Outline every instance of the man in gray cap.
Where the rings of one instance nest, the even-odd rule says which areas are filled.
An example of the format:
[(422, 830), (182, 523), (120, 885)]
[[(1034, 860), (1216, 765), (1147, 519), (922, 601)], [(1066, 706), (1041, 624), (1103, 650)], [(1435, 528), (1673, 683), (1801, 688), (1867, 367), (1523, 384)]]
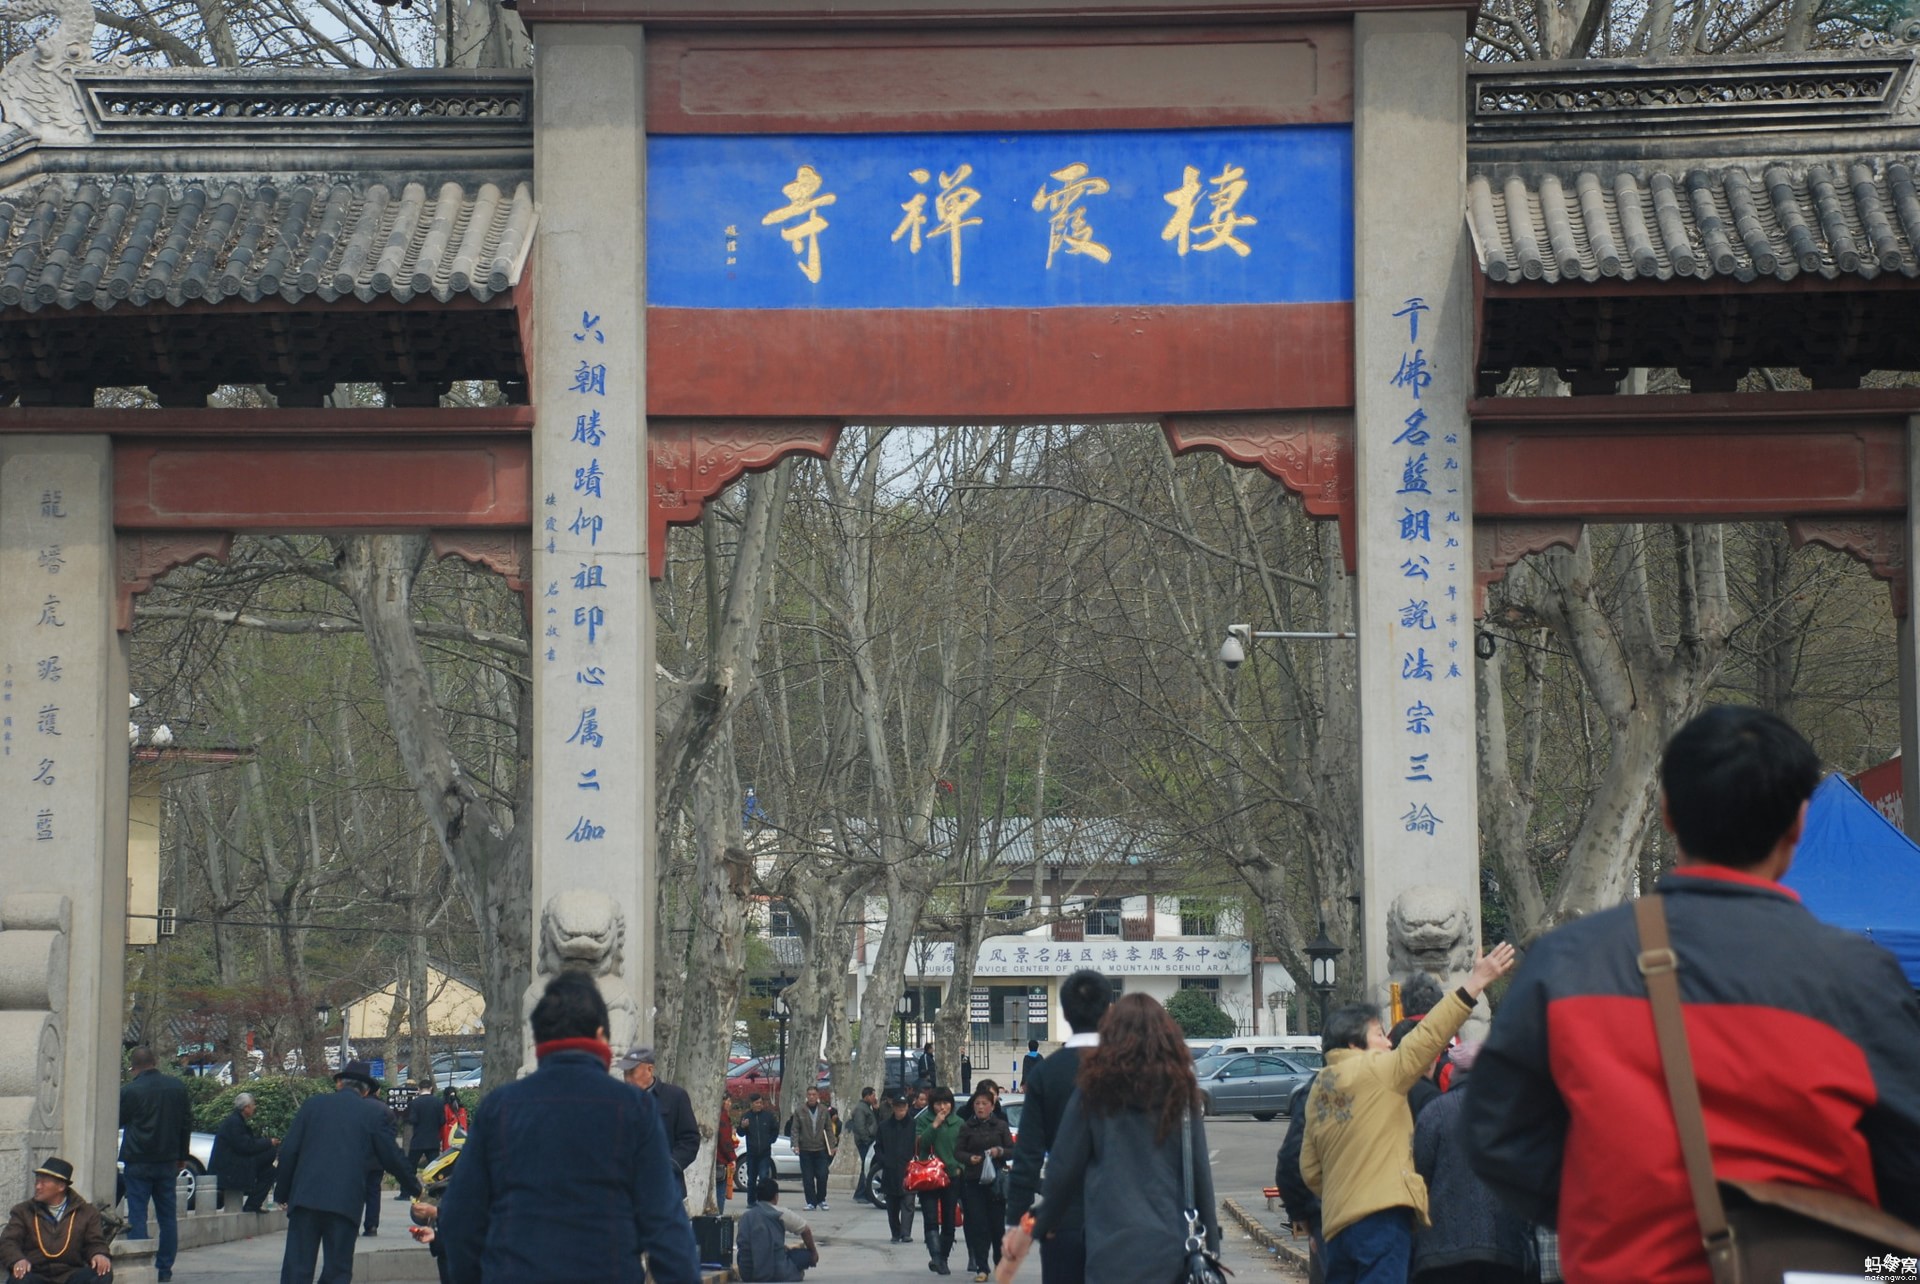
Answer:
[(630, 1085), (654, 1095), (683, 1198), (686, 1194), (685, 1171), (695, 1160), (700, 1144), (700, 1134), (688, 1092), (656, 1077), (656, 1051), (649, 1045), (631, 1049), (619, 1058), (614, 1067)]
[(366, 1204), (366, 1174), (371, 1163), (393, 1174), (408, 1195), (417, 1198), (423, 1190), (406, 1158), (396, 1144), (385, 1106), (367, 1098), (379, 1088), (366, 1061), (350, 1061), (333, 1076), (337, 1091), (304, 1101), (281, 1145), (274, 1198), (289, 1210), (280, 1284), (312, 1284), (316, 1257), (325, 1247), (321, 1284), (348, 1284), (352, 1276), (356, 1224)]

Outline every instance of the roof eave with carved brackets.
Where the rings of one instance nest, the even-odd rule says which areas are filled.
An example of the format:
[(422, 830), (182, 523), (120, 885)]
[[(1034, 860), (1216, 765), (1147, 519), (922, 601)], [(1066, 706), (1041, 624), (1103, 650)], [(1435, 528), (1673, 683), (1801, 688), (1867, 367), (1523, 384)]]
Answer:
[[(47, 173), (102, 173), (165, 177), (336, 173), (499, 182), (503, 176), (532, 176), (532, 78), (527, 71), (234, 71), (198, 69), (146, 70), (87, 63), (62, 67), (62, 74), (34, 85), (35, 105), (7, 118), (17, 126), (0, 137), (0, 185), (9, 186)], [(13, 108), (22, 75), (11, 63), (0, 79), (0, 110)]]
[(1763, 56), (1674, 61), (1594, 60), (1473, 68), (1469, 74), (1469, 162), (1474, 172), (1496, 177), (1516, 168), (1573, 163), (1594, 171), (1639, 161), (1688, 159), (1723, 165), (1784, 161), (1802, 157), (1920, 150), (1920, 66), (1912, 49), (1871, 49), (1789, 59)]

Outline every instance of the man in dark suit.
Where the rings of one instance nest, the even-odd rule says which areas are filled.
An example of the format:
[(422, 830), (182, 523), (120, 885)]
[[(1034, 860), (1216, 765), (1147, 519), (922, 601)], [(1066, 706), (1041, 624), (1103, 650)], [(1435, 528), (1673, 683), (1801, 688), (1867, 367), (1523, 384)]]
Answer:
[(407, 1195), (418, 1198), (423, 1188), (394, 1141), (385, 1107), (368, 1097), (379, 1089), (366, 1062), (351, 1061), (335, 1075), (336, 1092), (305, 1101), (281, 1145), (274, 1197), (290, 1211), (280, 1284), (313, 1284), (316, 1255), (325, 1247), (320, 1284), (349, 1284), (352, 1274), (356, 1223), (366, 1204), (366, 1171), (373, 1162), (396, 1176)]
[[(1016, 1226), (1032, 1206), (1038, 1193), (1042, 1165), (1075, 1090), (1079, 1061), (1084, 1049), (1098, 1045), (1097, 1027), (1112, 1001), (1111, 985), (1099, 972), (1083, 968), (1062, 981), (1060, 1001), (1072, 1034), (1062, 1047), (1042, 1060), (1023, 1080), (1026, 1096), (1010, 1174), (1006, 1216), (1009, 1227)], [(1076, 1198), (1058, 1228), (1040, 1244), (1043, 1284), (1081, 1284), (1085, 1277), (1084, 1217), (1081, 1199)]]
[(243, 1092), (235, 1098), (235, 1107), (217, 1128), (208, 1171), (219, 1183), (216, 1207), (224, 1208), (229, 1196), (236, 1193), (243, 1198), (242, 1212), (262, 1212), (262, 1202), (273, 1186), (276, 1140), (255, 1135), (249, 1122), (257, 1110), (257, 1104), (252, 1094)]
[(404, 1121), (409, 1131), (408, 1152), (416, 1171), (437, 1156), (440, 1150), (440, 1134), (444, 1111), (440, 1099), (435, 1095), (431, 1080), (417, 1079), (412, 1083), (416, 1094), (407, 1106)]
[(620, 1058), (615, 1067), (629, 1084), (654, 1096), (666, 1137), (682, 1197), (686, 1194), (685, 1171), (696, 1158), (700, 1143), (700, 1134), (688, 1093), (680, 1087), (657, 1078), (655, 1050), (648, 1045), (631, 1049)]

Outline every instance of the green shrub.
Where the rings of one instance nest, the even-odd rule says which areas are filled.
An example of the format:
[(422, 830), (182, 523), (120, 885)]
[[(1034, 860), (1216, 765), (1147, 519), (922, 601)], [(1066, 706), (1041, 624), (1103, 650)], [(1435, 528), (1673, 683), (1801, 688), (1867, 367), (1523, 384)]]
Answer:
[(1221, 1038), (1233, 1035), (1237, 1029), (1234, 1020), (1221, 1010), (1207, 991), (1199, 989), (1183, 989), (1176, 992), (1166, 1005), (1169, 1014), (1188, 1038)]
[(300, 1105), (309, 1097), (334, 1090), (331, 1079), (271, 1076), (250, 1080), (224, 1089), (216, 1096), (195, 1106), (194, 1116), (196, 1129), (213, 1132), (234, 1108), (234, 1099), (244, 1092), (252, 1094), (258, 1106), (252, 1121), (255, 1132), (263, 1136), (284, 1137)]
[(202, 1105), (213, 1100), (226, 1089), (219, 1079), (209, 1076), (189, 1075), (182, 1078), (196, 1114)]

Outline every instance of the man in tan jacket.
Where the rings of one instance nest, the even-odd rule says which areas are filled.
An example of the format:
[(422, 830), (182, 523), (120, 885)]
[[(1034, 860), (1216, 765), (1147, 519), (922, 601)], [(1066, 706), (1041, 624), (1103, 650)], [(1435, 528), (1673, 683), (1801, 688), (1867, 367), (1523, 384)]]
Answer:
[(1514, 966), (1514, 947), (1504, 943), (1479, 960), (1463, 985), (1429, 1012), (1395, 1050), (1389, 1042), (1376, 1009), (1350, 1004), (1330, 1013), (1323, 1036), (1327, 1064), (1316, 1079), (1306, 1104), (1308, 1113), (1300, 1160), (1304, 1181), (1322, 1200), (1326, 1284), (1405, 1284), (1415, 1226), (1428, 1224), (1426, 1184), (1415, 1170), (1412, 1152), (1413, 1122), (1406, 1095), (1466, 1021), (1482, 991)]

